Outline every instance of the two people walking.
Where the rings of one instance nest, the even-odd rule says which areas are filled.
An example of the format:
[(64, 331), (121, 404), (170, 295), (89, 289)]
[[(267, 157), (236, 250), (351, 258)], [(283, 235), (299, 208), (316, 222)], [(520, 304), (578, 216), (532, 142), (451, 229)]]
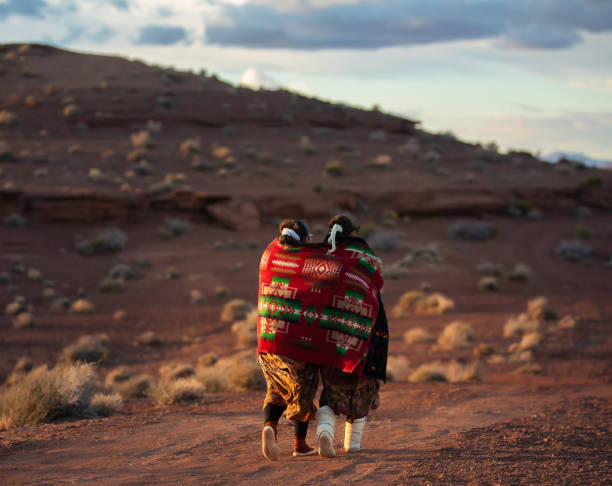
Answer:
[[(381, 260), (377, 258), (364, 240), (355, 236), (356, 228), (348, 217), (340, 215), (330, 221), (328, 234), (322, 243), (312, 243), (307, 224), (297, 220), (284, 220), (280, 226), (280, 236), (271, 242), (263, 254), (260, 265), (258, 316), (258, 358), (268, 387), (264, 403), (264, 427), (262, 431), (262, 452), (268, 460), (278, 460), (280, 456), (277, 440), (277, 423), (284, 412), (287, 419), (293, 421), (295, 438), (293, 455), (297, 457), (318, 453), (323, 457), (335, 457), (333, 438), (337, 416), (342, 415), (346, 418), (344, 449), (348, 452), (359, 451), (367, 414), (379, 405), (379, 382), (385, 379), (388, 342), (388, 328), (380, 293), (383, 284)], [(317, 418), (317, 449), (307, 445), (306, 438), (309, 422)], [(320, 381), (323, 385), (318, 410), (313, 403)]]

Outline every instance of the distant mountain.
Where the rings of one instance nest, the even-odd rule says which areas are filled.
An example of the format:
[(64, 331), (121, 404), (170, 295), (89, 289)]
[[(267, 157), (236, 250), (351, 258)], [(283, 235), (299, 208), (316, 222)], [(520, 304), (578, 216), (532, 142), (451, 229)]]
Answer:
[(608, 168), (612, 167), (612, 160), (608, 160), (596, 159), (589, 157), (584, 154), (558, 151), (550, 154), (542, 158), (549, 162), (558, 162), (560, 159), (565, 158), (571, 160), (577, 161), (589, 166), (593, 166), (603, 168)]

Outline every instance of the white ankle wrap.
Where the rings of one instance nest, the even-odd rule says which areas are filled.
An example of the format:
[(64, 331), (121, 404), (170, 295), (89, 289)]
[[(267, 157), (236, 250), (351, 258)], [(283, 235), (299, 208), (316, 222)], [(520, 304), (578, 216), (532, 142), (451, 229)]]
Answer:
[(318, 409), (316, 419), (317, 417), (317, 437), (321, 436), (322, 433), (328, 433), (333, 440), (336, 420), (336, 415), (330, 407), (326, 405)]
[(365, 417), (353, 420), (352, 423), (346, 421), (345, 430), (344, 447), (345, 451), (350, 452), (355, 452), (360, 450), (360, 444), (366, 421)]

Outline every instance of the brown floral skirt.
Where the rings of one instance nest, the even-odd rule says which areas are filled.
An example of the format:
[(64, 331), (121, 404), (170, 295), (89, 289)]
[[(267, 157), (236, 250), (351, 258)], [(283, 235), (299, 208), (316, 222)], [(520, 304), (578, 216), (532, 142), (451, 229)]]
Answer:
[(319, 383), (319, 366), (313, 364), (295, 360), (271, 354), (261, 353), (259, 357), (259, 362), (267, 384), (267, 391), (263, 406), (270, 404), (281, 406), (286, 406), (285, 415), (288, 420), (309, 421), (316, 417), (316, 408), (313, 402)]
[(379, 381), (375, 378), (363, 375), (359, 376), (344, 372), (340, 369), (323, 366), (320, 366), (320, 372), (323, 385), (323, 389), (320, 404), (329, 406), (337, 414), (343, 415), (350, 421), (367, 416), (370, 411), (377, 408), (380, 404), (379, 393)]

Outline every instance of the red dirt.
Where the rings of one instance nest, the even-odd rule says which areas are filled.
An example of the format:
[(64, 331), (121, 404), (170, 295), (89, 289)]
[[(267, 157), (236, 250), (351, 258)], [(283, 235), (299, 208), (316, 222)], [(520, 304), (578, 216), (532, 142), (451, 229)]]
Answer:
[[(388, 266), (412, 250), (436, 241), (443, 262), (412, 267), (407, 278), (386, 281), (383, 297), (389, 313), (401, 294), (425, 282), (455, 301), (457, 309), (446, 315), (390, 319), (390, 354), (406, 356), (412, 368), (435, 360), (473, 362), (472, 350), (441, 351), (428, 344), (405, 344), (402, 334), (411, 327), (425, 327), (436, 335), (454, 319), (472, 323), (476, 344), (486, 343), (505, 356), (514, 339), (502, 337), (506, 319), (525, 310), (527, 300), (543, 294), (560, 315), (573, 314), (580, 320), (575, 330), (550, 330), (534, 358), (543, 369), (539, 375), (517, 373), (518, 364), (488, 364), (481, 382), (411, 384), (399, 381), (382, 386), (382, 405), (369, 419), (360, 453), (331, 459), (291, 457), (291, 425), (283, 420), (278, 430), (283, 457), (276, 463), (267, 462), (260, 453), (262, 391), (209, 394), (203, 403), (164, 407), (148, 399), (128, 400), (118, 414), (104, 419), (68, 420), (0, 432), (0, 475), (3, 484), (288, 484), (611, 484), (612, 273), (604, 264), (612, 250), (611, 192), (612, 173), (590, 169), (562, 173), (525, 155), (518, 166), (507, 158), (489, 163), (473, 184), (463, 182), (477, 154), (477, 147), (415, 131), (410, 123), (372, 112), (362, 112), (299, 98), (294, 110), (289, 93), (253, 93), (182, 73), (184, 80), (169, 87), (161, 82), (162, 71), (140, 64), (35, 47), (15, 64), (0, 62), (0, 107), (20, 114), (20, 125), (0, 128), (0, 138), (21, 160), (1, 163), (0, 218), (16, 210), (28, 219), (27, 229), (0, 228), (0, 273), (16, 258), (55, 282), (55, 291), (72, 299), (83, 286), (97, 311), (85, 316), (51, 310), (41, 296), (44, 285), (13, 273), (18, 290), (35, 307), (36, 328), (15, 330), (8, 315), (0, 319), (0, 379), (6, 378), (18, 358), (27, 354), (36, 365), (55, 363), (62, 348), (84, 334), (104, 332), (110, 336), (110, 356), (99, 367), (101, 377), (118, 364), (156, 376), (160, 366), (174, 361), (195, 364), (199, 356), (212, 350), (223, 356), (236, 352), (235, 335), (218, 318), (225, 300), (212, 296), (216, 285), (225, 285), (232, 296), (256, 301), (257, 267), (262, 248), (274, 237), (279, 216), (304, 215), (314, 229), (339, 210), (350, 210), (362, 223), (373, 222), (380, 231), (383, 209), (395, 209), (402, 217), (392, 230), (403, 235), (399, 251), (380, 253)], [(148, 119), (163, 120), (164, 128), (150, 151), (153, 175), (124, 178), (130, 134), (142, 129)], [(114, 225), (126, 233), (129, 242), (121, 253), (83, 258), (74, 251), (74, 238)], [(525, 284), (502, 280), (499, 292), (479, 292), (476, 264), (483, 259), (503, 263), (508, 270), (521, 261), (532, 267), (533, 279)], [(141, 256), (151, 261), (141, 279), (127, 281), (124, 294), (100, 294), (95, 287), (117, 260), (134, 263)], [(499, 227), (497, 237), (484, 243), (459, 242), (448, 235), (448, 226), (459, 218), (481, 215)], [(584, 224), (593, 232), (588, 242), (598, 253), (586, 264), (565, 263), (551, 251), (562, 239), (572, 239), (576, 225)], [(424, 150), (438, 146), (446, 175), (422, 160), (398, 157), (397, 147), (416, 136)], [(191, 136), (201, 136), (203, 155), (215, 169), (196, 173), (178, 153), (178, 143)], [(61, 118), (61, 99), (68, 94), (78, 99), (90, 130), (81, 132)], [(190, 219), (194, 230), (174, 240), (163, 240), (156, 231), (169, 216)], [(183, 191), (161, 197), (148, 194), (148, 187), (170, 173), (185, 172), (187, 181), (173, 187)], [(237, 156), (237, 169), (223, 172), (207, 151), (214, 142), (230, 146)], [(543, 210), (543, 220), (507, 217), (506, 206), (522, 197)], [(154, 350), (133, 346), (134, 339), (147, 329), (157, 332), (166, 343)], [(163, 113), (153, 111), (154, 97), (167, 90), (175, 91), (175, 107)], [(342, 157), (348, 174), (336, 179), (322, 175), (326, 161)], [(248, 230), (232, 231), (219, 222), (235, 206), (242, 210), (235, 224), (250, 224)], [(275, 157), (275, 161), (250, 159), (242, 154), (247, 140)], [(365, 167), (370, 158), (386, 153), (393, 156), (391, 168), (380, 170)], [(308, 156), (295, 149), (301, 135), (310, 136), (319, 152)], [(581, 222), (572, 217), (573, 207), (588, 204), (593, 216)], [(25, 108), (22, 98), (35, 91), (44, 101), (38, 109)], [(587, 176), (602, 177), (602, 188), (579, 189)], [(91, 166), (110, 176), (95, 184), (86, 178)], [(386, 142), (369, 140), (369, 133), (378, 126), (387, 129)], [(238, 240), (240, 249), (212, 249), (216, 241)], [(198, 288), (206, 297), (204, 304), (190, 304), (189, 291)], [(348, 158), (334, 148), (339, 139), (348, 142), (354, 153)], [(41, 85), (53, 81), (59, 93), (46, 100)], [(3, 308), (15, 295), (0, 285), (0, 304)], [(171, 264), (183, 275), (175, 281), (164, 276)], [(89, 203), (69, 195), (75, 192), (94, 194)], [(20, 72), (25, 64), (39, 76), (25, 79)], [(66, 156), (67, 146), (80, 144), (81, 154)], [(113, 149), (117, 157), (102, 162), (100, 152)], [(118, 308), (128, 313), (121, 323), (111, 318)], [(48, 176), (33, 179), (35, 169), (47, 166)], [(338, 423), (335, 443), (339, 451), (344, 430)], [(93, 115), (100, 110), (113, 114), (102, 123)], [(108, 89), (93, 89), (112, 73)], [(48, 202), (59, 193), (67, 196), (60, 205)], [(119, 178), (130, 183), (130, 191), (119, 191)], [(0, 57), (17, 47), (0, 45)], [(247, 108), (264, 100), (267, 110)], [(33, 160), (42, 154), (49, 160), (40, 166)], [(278, 162), (289, 155), (294, 165)], [(203, 340), (186, 344), (184, 336)], [(222, 130), (231, 124), (236, 134)]]

